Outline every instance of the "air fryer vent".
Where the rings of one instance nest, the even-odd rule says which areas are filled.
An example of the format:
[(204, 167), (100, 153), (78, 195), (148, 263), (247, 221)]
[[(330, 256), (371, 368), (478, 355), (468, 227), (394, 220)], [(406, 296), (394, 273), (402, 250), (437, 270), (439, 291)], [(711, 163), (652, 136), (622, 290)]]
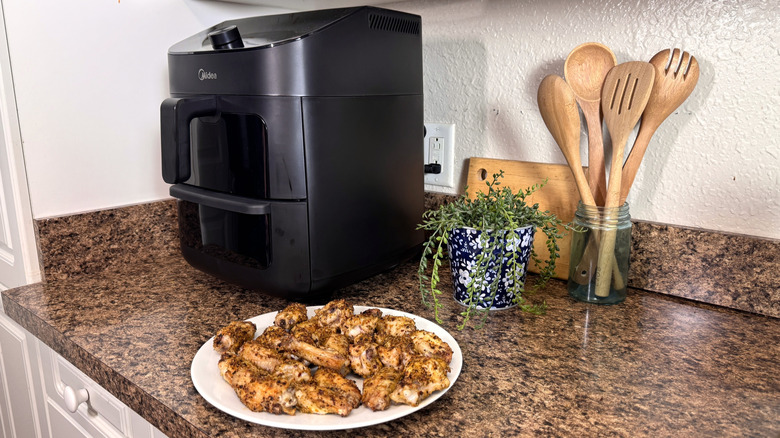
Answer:
[(420, 23), (412, 20), (395, 17), (386, 15), (373, 13), (369, 15), (369, 27), (373, 29), (404, 33), (416, 35), (420, 35)]

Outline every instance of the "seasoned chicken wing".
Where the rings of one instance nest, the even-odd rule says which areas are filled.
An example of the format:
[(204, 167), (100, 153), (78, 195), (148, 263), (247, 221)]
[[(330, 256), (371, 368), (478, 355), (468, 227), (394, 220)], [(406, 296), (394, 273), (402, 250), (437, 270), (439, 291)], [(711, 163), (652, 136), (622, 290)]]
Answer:
[(320, 368), (315, 372), (311, 381), (296, 386), (295, 396), (298, 402), (297, 407), (301, 412), (319, 414), (337, 414), (345, 417), (355, 408), (359, 406), (361, 394), (355, 382), (344, 377), (332, 370)]
[(369, 309), (359, 314), (351, 316), (345, 320), (341, 327), (342, 332), (352, 341), (362, 336), (371, 335), (375, 332), (381, 317), (381, 311), (378, 309)]
[(377, 346), (370, 337), (364, 336), (358, 342), (349, 345), (349, 357), (351, 367), (354, 373), (364, 378), (373, 374), (383, 366), (377, 351)]
[(252, 376), (248, 383), (234, 387), (236, 393), (240, 400), (251, 410), (255, 412), (268, 412), (274, 414), (280, 414), (295, 415), (297, 402), (293, 382), (289, 380), (273, 375), (269, 375), (261, 377)]
[(338, 327), (342, 326), (345, 321), (354, 314), (354, 306), (343, 300), (336, 300), (331, 301), (321, 308), (316, 310), (315, 313), (317, 319), (320, 326)]
[(451, 363), (453, 352), (450, 346), (435, 334), (424, 330), (418, 330), (411, 334), (411, 338), (414, 348), (417, 353), (426, 357), (436, 357), (442, 359), (448, 364)]
[(273, 373), (275, 375), (294, 382), (295, 383), (306, 382), (312, 379), (310, 368), (300, 361), (289, 359), (285, 359), (274, 368)]
[(400, 371), (407, 365), (411, 358), (417, 355), (410, 337), (406, 336), (383, 336), (377, 335), (375, 339), (377, 343), (377, 353), (380, 360), (384, 366), (393, 368)]
[(232, 387), (246, 384), (253, 375), (260, 377), (266, 374), (263, 370), (259, 369), (250, 362), (245, 359), (230, 353), (227, 353), (222, 355), (218, 363), (218, 367), (221, 375), (226, 382)]
[(285, 330), (278, 326), (273, 325), (266, 328), (254, 341), (260, 344), (278, 351), (281, 351), (281, 343), (290, 335)]
[(218, 365), (220, 372), (227, 383), (231, 386), (242, 403), (254, 412), (267, 412), (275, 414), (283, 414), (294, 415), (297, 402), (295, 395), (292, 381), (273, 374), (269, 374), (258, 368), (242, 357), (228, 354), (224, 354)]
[(335, 352), (346, 357), (349, 353), (349, 347), (350, 343), (348, 338), (344, 334), (339, 333), (337, 329), (330, 327), (325, 327), (318, 330), (315, 334), (314, 338), (319, 346), (325, 349)]
[(251, 341), (244, 344), (238, 351), (238, 356), (245, 359), (264, 371), (271, 372), (281, 363), (285, 360), (285, 357), (275, 349), (264, 345), (256, 341)]
[(319, 414), (337, 414), (343, 417), (348, 415), (353, 409), (352, 405), (349, 399), (345, 396), (332, 389), (322, 387), (313, 382), (307, 382), (302, 384), (296, 385), (295, 394), (297, 402), (297, 409), (304, 413)]
[(384, 335), (395, 336), (410, 336), (416, 329), (416, 325), (413, 319), (403, 316), (385, 315), (387, 316), (382, 317), (377, 326), (377, 332)]
[(412, 359), (404, 369), (401, 379), (396, 388), (390, 395), (391, 400), (397, 403), (417, 406), (426, 398), (435, 391), (447, 388), (450, 383), (447, 377), (448, 365), (441, 358), (419, 357), (419, 356)]
[(233, 321), (218, 331), (214, 337), (213, 346), (216, 351), (221, 354), (228, 352), (234, 353), (238, 351), (241, 346), (244, 343), (253, 339), (256, 331), (256, 325), (248, 321)]
[(335, 351), (317, 346), (310, 343), (299, 340), (294, 336), (289, 336), (282, 344), (283, 349), (317, 366), (328, 368), (338, 371), (340, 374), (345, 375), (349, 372), (349, 360), (346, 356)]
[(313, 381), (320, 386), (334, 390), (348, 398), (353, 408), (360, 406), (361, 394), (359, 389), (354, 381), (343, 376), (334, 370), (325, 368), (320, 368), (313, 374)]
[(277, 313), (274, 322), (275, 325), (282, 328), (287, 331), (291, 331), (292, 327), (301, 322), (308, 320), (307, 311), (306, 306), (300, 303), (293, 303)]
[(386, 410), (391, 404), (390, 394), (395, 390), (401, 377), (401, 372), (392, 368), (384, 367), (369, 377), (365, 379), (363, 383), (362, 404), (374, 411)]
[(318, 332), (321, 328), (316, 318), (313, 318), (299, 323), (292, 328), (290, 332), (293, 336), (299, 340), (313, 344), (316, 344)]

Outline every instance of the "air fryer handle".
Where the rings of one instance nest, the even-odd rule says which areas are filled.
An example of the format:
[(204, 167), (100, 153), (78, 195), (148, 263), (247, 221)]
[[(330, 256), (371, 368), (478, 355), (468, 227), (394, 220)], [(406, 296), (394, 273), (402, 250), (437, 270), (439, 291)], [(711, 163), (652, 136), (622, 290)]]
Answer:
[(181, 98), (169, 98), (164, 100), (160, 107), (161, 121), (162, 161), (162, 170), (163, 178), (166, 183), (173, 184), (185, 181), (190, 178), (190, 123), (194, 118), (217, 114), (217, 99), (212, 96), (207, 97)]
[(271, 204), (265, 201), (217, 192), (196, 187), (184, 184), (176, 184), (170, 187), (170, 194), (174, 197), (183, 200), (223, 210), (250, 215), (265, 215), (270, 214)]

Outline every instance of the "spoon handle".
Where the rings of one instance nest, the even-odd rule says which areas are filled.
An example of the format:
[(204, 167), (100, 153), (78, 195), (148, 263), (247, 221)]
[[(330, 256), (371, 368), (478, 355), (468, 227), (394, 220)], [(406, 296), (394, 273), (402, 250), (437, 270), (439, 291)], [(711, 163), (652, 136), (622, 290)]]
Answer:
[(660, 124), (647, 120), (643, 120), (635, 141), (622, 168), (622, 176), (621, 180), (620, 197), (619, 205), (623, 205), (628, 195), (650, 141), (655, 132)]
[[(598, 263), (596, 273), (596, 278), (595, 295), (602, 298), (609, 296), (610, 287), (615, 259), (614, 251), (616, 239), (616, 234), (615, 230), (608, 230), (603, 233), (599, 246)], [(622, 172), (616, 171), (611, 173), (606, 197), (605, 206), (612, 208), (620, 206), (619, 202), (622, 176)], [(627, 141), (627, 134), (620, 137), (613, 137), (613, 154), (611, 162), (611, 169), (621, 169), (620, 165), (623, 161), (625, 149), (625, 145)]]
[(603, 206), (605, 202), (606, 192), (606, 173), (603, 143), (602, 126), (597, 107), (595, 114), (585, 118), (588, 129), (588, 184), (596, 205)]
[(600, 114), (600, 100), (586, 100), (577, 96), (577, 102), (582, 110), (583, 115), (587, 126), (588, 136), (588, 175), (587, 179), (589, 188), (595, 202), (589, 205), (603, 206), (605, 201), (607, 180), (606, 175), (604, 150), (603, 145), (602, 124)]

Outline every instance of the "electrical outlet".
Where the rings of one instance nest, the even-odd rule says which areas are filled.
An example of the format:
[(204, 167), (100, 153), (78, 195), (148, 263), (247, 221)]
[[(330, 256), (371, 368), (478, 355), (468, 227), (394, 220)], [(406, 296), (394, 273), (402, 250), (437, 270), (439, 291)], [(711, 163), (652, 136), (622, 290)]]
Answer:
[(454, 154), (455, 124), (441, 124), (425, 123), (425, 134), (423, 151), (424, 155), (424, 161), (426, 165), (437, 164), (441, 165), (441, 173), (425, 173), (424, 179), (426, 184), (436, 185), (446, 187), (454, 187)]

